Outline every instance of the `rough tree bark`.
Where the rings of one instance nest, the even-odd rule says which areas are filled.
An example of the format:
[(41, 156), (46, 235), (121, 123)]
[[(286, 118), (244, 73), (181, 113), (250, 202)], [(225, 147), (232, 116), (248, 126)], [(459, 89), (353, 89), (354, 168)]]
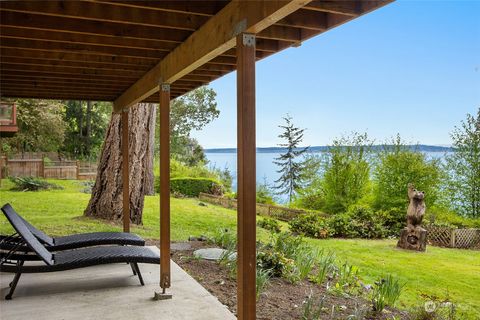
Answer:
[[(142, 215), (145, 194), (154, 194), (154, 178), (153, 171), (156, 104), (140, 104), (129, 108), (129, 141), (130, 189), (130, 219), (132, 223), (142, 224)], [(121, 114), (113, 114), (111, 119), (103, 146), (97, 171), (97, 175), (90, 201), (83, 215), (110, 220), (122, 220), (122, 166), (121, 143)]]

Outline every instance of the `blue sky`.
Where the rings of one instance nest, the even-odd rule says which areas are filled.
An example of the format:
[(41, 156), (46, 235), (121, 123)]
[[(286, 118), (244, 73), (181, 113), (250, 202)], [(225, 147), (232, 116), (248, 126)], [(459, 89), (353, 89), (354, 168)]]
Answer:
[[(280, 142), (277, 136), (280, 132), (278, 126), (287, 113), (292, 116), (296, 125), (306, 129), (304, 145), (327, 145), (334, 138), (353, 131), (366, 132), (377, 142), (382, 142), (398, 133), (408, 142), (439, 145), (450, 144), (449, 132), (464, 119), (467, 113), (476, 113), (480, 105), (480, 1), (398, 1), (307, 41), (297, 48), (291, 48), (257, 62), (256, 76), (257, 112), (257, 147), (275, 146)], [(209, 84), (217, 93), (218, 106), (221, 112), (220, 117), (201, 131), (193, 134), (205, 148), (226, 147), (236, 147), (236, 73), (231, 73)]]

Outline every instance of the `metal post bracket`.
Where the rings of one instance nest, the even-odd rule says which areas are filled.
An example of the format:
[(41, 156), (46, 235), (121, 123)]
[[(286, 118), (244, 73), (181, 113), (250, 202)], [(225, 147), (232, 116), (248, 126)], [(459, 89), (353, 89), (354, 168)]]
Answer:
[(242, 37), (242, 42), (244, 46), (250, 47), (254, 47), (255, 45), (256, 38), (254, 34), (243, 34)]
[(163, 83), (162, 82), (161, 87), (162, 92), (169, 92), (170, 90), (170, 84), (168, 83)]

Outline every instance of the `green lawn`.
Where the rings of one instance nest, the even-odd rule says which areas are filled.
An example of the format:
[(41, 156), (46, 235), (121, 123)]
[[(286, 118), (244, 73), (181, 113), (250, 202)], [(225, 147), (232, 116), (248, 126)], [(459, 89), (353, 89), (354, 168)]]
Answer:
[(480, 319), (480, 251), (441, 248), (428, 245), (426, 253), (419, 253), (396, 249), (396, 240), (341, 240), (337, 239), (319, 240), (310, 239), (309, 242), (314, 246), (334, 251), (339, 260), (346, 261), (359, 267), (361, 276), (365, 282), (372, 283), (382, 275), (390, 273), (406, 284), (400, 299), (400, 306), (407, 308), (418, 305), (423, 301), (421, 294), (433, 295), (443, 299), (448, 295), (457, 304), (460, 311), (466, 313), (459, 319)]
[[(426, 253), (407, 252), (395, 248), (396, 241), (390, 240), (342, 240), (338, 239), (320, 240), (309, 239), (309, 243), (313, 246), (334, 250), (339, 260), (347, 261), (360, 267), (360, 273), (365, 282), (369, 283), (387, 273), (392, 273), (406, 284), (400, 300), (400, 306), (407, 308), (418, 305), (422, 301), (421, 294), (433, 295), (444, 297), (449, 294), (452, 300), (458, 304), (460, 311), (467, 313), (461, 319), (480, 319), (480, 251), (446, 249), (428, 246)], [(36, 226), (53, 235), (62, 235), (80, 232), (105, 231), (121, 231), (121, 225), (82, 217), (90, 195), (79, 192), (84, 188), (77, 181), (52, 181), (63, 186), (63, 190), (35, 192), (18, 192), (8, 191), (12, 184), (7, 180), (3, 180), (0, 190), (0, 204), (11, 203), (15, 209)], [(172, 240), (177, 241), (184, 241), (191, 235), (208, 234), (219, 228), (235, 228), (237, 214), (233, 211), (212, 205), (200, 206), (198, 200), (190, 199), (172, 199)], [(146, 197), (144, 213), (144, 226), (133, 227), (132, 231), (146, 238), (159, 239), (159, 196)], [(0, 220), (0, 230), (2, 234), (12, 231), (3, 214)], [(267, 235), (264, 230), (259, 228), (259, 237), (264, 239)]]
[[(18, 192), (9, 190), (13, 184), (8, 180), (3, 180), (0, 190), (0, 201), (1, 205), (8, 202), (30, 222), (47, 233), (57, 236), (81, 232), (108, 231), (120, 231), (122, 225), (83, 217), (83, 212), (91, 195), (80, 192), (85, 188), (76, 181), (49, 180), (51, 182), (63, 186), (64, 190), (57, 190), (34, 192)], [(171, 220), (173, 241), (186, 241), (190, 235), (197, 236), (210, 233), (218, 228), (234, 228), (236, 223), (236, 215), (234, 211), (211, 205), (207, 207), (200, 206), (198, 200), (190, 199), (178, 199), (172, 198), (171, 203), (172, 216)], [(131, 231), (149, 239), (159, 239), (159, 200), (158, 196), (146, 196), (143, 217), (145, 223), (140, 227), (132, 226)], [(5, 233), (11, 231), (10, 225), (2, 214), (0, 220), (0, 232)]]

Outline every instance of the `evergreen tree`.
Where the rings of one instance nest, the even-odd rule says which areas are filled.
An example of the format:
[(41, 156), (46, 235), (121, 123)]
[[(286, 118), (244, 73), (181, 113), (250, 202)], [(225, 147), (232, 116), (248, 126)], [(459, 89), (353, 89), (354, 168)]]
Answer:
[(288, 114), (284, 119), (287, 124), (278, 126), (284, 130), (278, 137), (285, 140), (285, 143), (278, 144), (279, 146), (287, 149), (286, 152), (281, 155), (272, 162), (281, 168), (276, 171), (282, 175), (275, 182), (274, 190), (276, 188), (278, 194), (287, 194), (289, 202), (290, 204), (296, 192), (302, 187), (303, 176), (303, 172), (306, 166), (305, 161), (298, 161), (298, 157), (305, 153), (309, 147), (299, 148), (299, 144), (302, 142), (305, 130), (294, 126), (292, 119)]
[(447, 162), (448, 170), (451, 176), (449, 183), (449, 194), (451, 197), (451, 204), (457, 211), (463, 215), (478, 218), (480, 218), (480, 107), (476, 116), (468, 114), (466, 121), (462, 121), (461, 127), (455, 127), (451, 135), (455, 152), (447, 158)]

